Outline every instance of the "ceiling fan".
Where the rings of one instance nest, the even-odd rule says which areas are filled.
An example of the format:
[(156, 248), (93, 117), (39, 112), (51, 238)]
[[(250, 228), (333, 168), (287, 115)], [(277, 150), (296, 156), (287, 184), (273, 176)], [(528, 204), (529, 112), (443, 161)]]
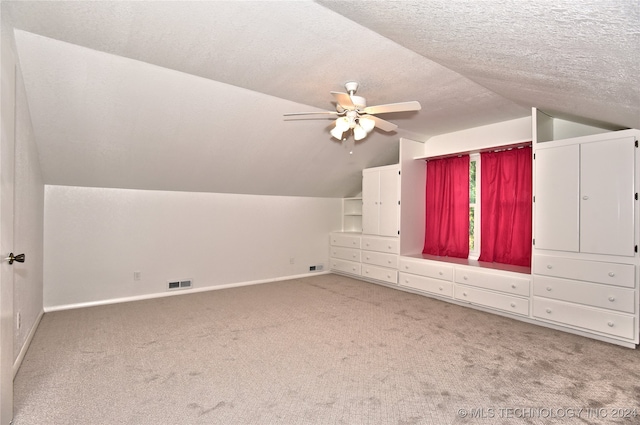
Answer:
[(283, 116), (318, 115), (332, 115), (338, 117), (335, 122), (335, 128), (330, 131), (331, 135), (339, 140), (343, 140), (344, 133), (352, 129), (355, 141), (363, 139), (376, 127), (384, 131), (390, 132), (395, 130), (399, 127), (395, 124), (375, 116), (377, 114), (397, 112), (416, 111), (420, 110), (421, 106), (419, 102), (413, 101), (372, 106), (366, 106), (366, 98), (354, 95), (358, 88), (358, 82), (347, 82), (345, 86), (347, 93), (337, 92), (331, 92), (337, 103), (335, 111), (287, 113)]

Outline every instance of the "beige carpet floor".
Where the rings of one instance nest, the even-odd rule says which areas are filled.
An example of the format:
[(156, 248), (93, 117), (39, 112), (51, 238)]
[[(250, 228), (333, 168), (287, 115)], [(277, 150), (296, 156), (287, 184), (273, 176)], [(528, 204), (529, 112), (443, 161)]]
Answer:
[(626, 409), (640, 413), (640, 350), (629, 349), (524, 323), (386, 287), (330, 274), (267, 284), (45, 314), (15, 381), (15, 425), (76, 424), (376, 424), (640, 424), (640, 416), (623, 418)]

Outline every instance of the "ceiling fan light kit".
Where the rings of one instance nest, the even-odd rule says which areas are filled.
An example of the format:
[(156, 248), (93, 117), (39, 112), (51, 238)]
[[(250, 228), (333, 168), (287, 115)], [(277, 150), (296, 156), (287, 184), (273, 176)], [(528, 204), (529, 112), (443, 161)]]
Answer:
[(329, 132), (333, 137), (339, 140), (346, 140), (344, 133), (351, 130), (356, 141), (362, 140), (376, 127), (383, 131), (389, 132), (397, 129), (397, 125), (375, 116), (377, 114), (396, 112), (417, 111), (421, 109), (420, 103), (416, 101), (388, 104), (368, 107), (364, 97), (354, 95), (358, 88), (358, 83), (352, 81), (345, 84), (346, 93), (338, 92), (331, 92), (336, 101), (336, 111), (290, 113), (284, 114), (284, 116), (307, 115), (316, 115), (320, 114), (329, 115), (337, 115), (338, 117), (335, 121), (335, 127)]

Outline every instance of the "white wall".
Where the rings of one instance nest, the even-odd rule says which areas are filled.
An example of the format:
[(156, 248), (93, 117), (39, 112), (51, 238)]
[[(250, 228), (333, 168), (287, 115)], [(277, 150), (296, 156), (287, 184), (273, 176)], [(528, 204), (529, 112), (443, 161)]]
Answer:
[[(190, 278), (194, 280), (194, 289), (249, 282), (255, 282), (309, 273), (309, 265), (322, 263), (328, 267), (328, 233), (341, 227), (341, 200), (336, 198), (315, 198), (153, 191), (53, 186), (45, 186), (44, 272), (44, 305), (46, 311), (134, 297), (167, 294), (167, 280)], [(141, 280), (134, 282), (133, 271), (141, 271)]]
[(523, 142), (532, 141), (532, 121), (531, 116), (523, 118), (472, 128), (450, 133), (435, 136), (427, 140), (424, 145), (424, 153), (423, 157), (431, 157), (459, 153), (476, 151), (492, 147), (501, 146)]

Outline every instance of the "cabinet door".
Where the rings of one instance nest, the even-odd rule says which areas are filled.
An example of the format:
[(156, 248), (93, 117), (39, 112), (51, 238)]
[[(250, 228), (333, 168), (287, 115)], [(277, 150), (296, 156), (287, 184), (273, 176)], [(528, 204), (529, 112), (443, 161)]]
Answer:
[(635, 145), (632, 137), (581, 144), (580, 242), (580, 252), (626, 256), (634, 256), (634, 179)]
[(363, 204), (362, 219), (362, 232), (366, 234), (379, 234), (379, 201), (380, 173), (377, 171), (365, 171), (363, 173), (363, 183), (362, 200)]
[(379, 235), (386, 236), (398, 236), (398, 231), (399, 207), (398, 203), (399, 197), (399, 182), (398, 167), (381, 170), (379, 179), (380, 185), (379, 206), (380, 210), (379, 215)]
[(535, 222), (535, 247), (539, 249), (546, 249), (578, 252), (579, 248), (579, 215), (580, 150), (579, 145), (571, 145), (537, 150), (535, 154), (535, 202), (534, 206)]

